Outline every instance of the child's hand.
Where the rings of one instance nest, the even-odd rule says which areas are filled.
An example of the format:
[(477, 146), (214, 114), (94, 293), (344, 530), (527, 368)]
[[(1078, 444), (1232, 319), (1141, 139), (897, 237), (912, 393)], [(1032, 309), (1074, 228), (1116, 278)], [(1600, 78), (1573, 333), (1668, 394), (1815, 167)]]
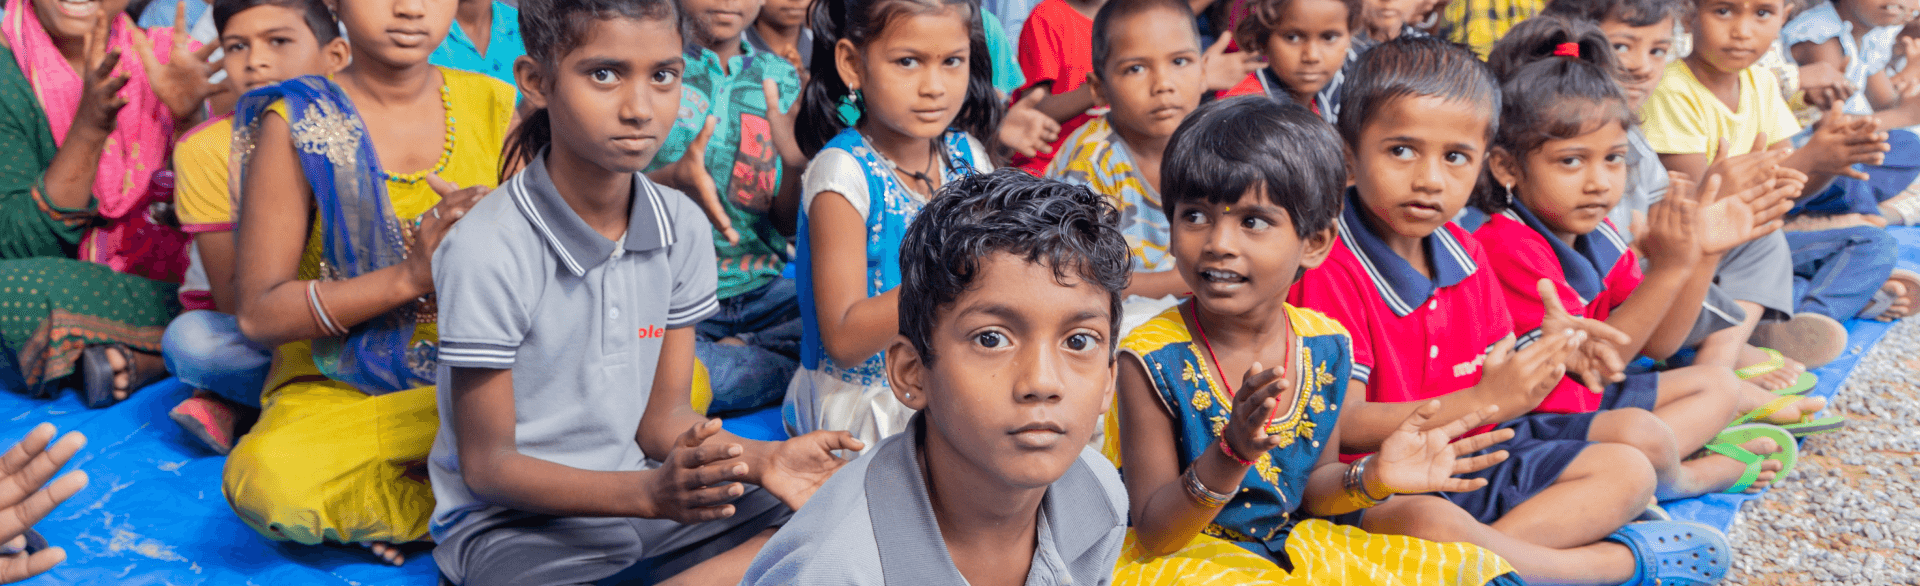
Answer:
[[(1757, 228), (1754, 221), (1755, 212), (1750, 203), (1765, 194), (1776, 190), (1776, 181), (1769, 176), (1764, 182), (1752, 186), (1741, 192), (1721, 197), (1716, 201), (1701, 205), (1696, 230), (1701, 254), (1705, 256), (1722, 256), (1736, 246), (1752, 240), (1755, 236)], [(1709, 179), (1709, 186), (1721, 177), (1716, 175)]]
[(1625, 364), (1617, 348), (1631, 342), (1631, 337), (1602, 321), (1572, 315), (1565, 307), (1553, 283), (1546, 279), (1540, 279), (1535, 285), (1545, 308), (1541, 326), (1542, 332), (1567, 331), (1585, 332), (1585, 339), (1574, 347), (1564, 368), (1575, 375), (1588, 389), (1597, 394), (1604, 392), (1606, 384), (1624, 381)]
[[(0, 457), (0, 543), (15, 542), (55, 507), (89, 484), (86, 472), (73, 472), (48, 482), (86, 444), (86, 438), (77, 432), (70, 432), (54, 442), (55, 428), (50, 424), (42, 423)], [(31, 554), (22, 553), (0, 556), (0, 583), (18, 582), (42, 573), (65, 559), (65, 551), (57, 546)]]
[(844, 431), (817, 431), (781, 442), (768, 460), (759, 480), (762, 487), (791, 508), (798, 509), (803, 506), (824, 482), (847, 461), (834, 455), (835, 450), (864, 450), (864, 443)]
[(736, 509), (728, 502), (744, 494), (745, 488), (739, 483), (748, 475), (748, 465), (735, 459), (745, 451), (740, 444), (705, 444), (707, 440), (723, 429), (719, 419), (708, 419), (690, 428), (676, 440), (672, 449), (662, 461), (657, 480), (644, 489), (653, 517), (689, 524), (728, 518)]
[(797, 143), (794, 130), (799, 104), (797, 100), (793, 109), (783, 112), (780, 106), (782, 99), (778, 84), (771, 78), (765, 78), (763, 82), (763, 91), (766, 101), (766, 110), (774, 145), (785, 167), (791, 169), (802, 169), (808, 164), (808, 159)]
[(159, 63), (151, 40), (130, 18), (122, 14), (123, 23), (132, 35), (137, 54), (148, 76), (150, 86), (177, 120), (185, 120), (194, 114), (206, 99), (226, 89), (226, 84), (214, 84), (209, 79), (221, 69), (218, 62), (211, 63), (207, 60), (220, 46), (216, 43), (207, 43), (197, 50), (188, 51), (189, 38), (183, 33), (186, 21), (184, 3), (176, 3), (175, 30), (169, 58), (166, 63)]
[(739, 234), (734, 228), (717, 191), (717, 185), (705, 165), (705, 152), (717, 121), (716, 117), (708, 116), (702, 129), (688, 145), (680, 159), (649, 174), (649, 178), (685, 193), (701, 208), (716, 231), (720, 232), (728, 244), (739, 244)]
[(1515, 351), (1515, 337), (1510, 334), (1495, 344), (1487, 354), (1481, 380), (1475, 387), (1483, 393), (1493, 393), (1485, 402), (1498, 405), (1510, 399), (1517, 393), (1520, 400), (1511, 406), (1521, 414), (1535, 409), (1557, 385), (1567, 371), (1571, 351), (1584, 340), (1586, 334), (1578, 330), (1548, 330), (1537, 340), (1523, 349)]
[[(1737, 156), (1727, 156), (1729, 141), (1723, 136), (1718, 142), (1719, 146), (1705, 174), (1706, 178), (1719, 175), (1722, 180), (1718, 191), (1707, 194), (1703, 193), (1699, 200), (1702, 205), (1737, 192), (1742, 192), (1771, 178), (1776, 168), (1792, 153), (1791, 149), (1768, 149), (1769, 137), (1763, 132), (1756, 134), (1755, 139), (1748, 152)], [(1669, 194), (1679, 191), (1677, 185), (1669, 188)], [(1697, 184), (1689, 180), (1687, 184), (1697, 188)]]
[(1648, 259), (1654, 268), (1671, 267), (1691, 269), (1698, 260), (1701, 254), (1696, 228), (1699, 224), (1697, 199), (1701, 191), (1708, 190), (1718, 191), (1721, 181), (1720, 176), (1716, 175), (1709, 178), (1701, 189), (1680, 191), (1671, 189), (1663, 200), (1650, 206), (1648, 213), (1649, 232), (1642, 247), (1648, 252)]
[(1020, 155), (1030, 157), (1040, 153), (1052, 153), (1051, 144), (1059, 138), (1060, 124), (1038, 109), (1038, 104), (1048, 96), (1047, 89), (1033, 89), (1009, 107), (997, 132), (998, 142)]
[(1208, 92), (1216, 92), (1233, 88), (1247, 77), (1261, 67), (1260, 55), (1249, 51), (1243, 51), (1230, 54), (1225, 51), (1232, 40), (1232, 35), (1223, 35), (1208, 49), (1203, 56), (1203, 70)]
[(1231, 456), (1252, 460), (1278, 446), (1280, 437), (1266, 433), (1267, 424), (1279, 404), (1278, 395), (1294, 390), (1293, 379), (1283, 366), (1265, 370), (1257, 360), (1251, 365), (1234, 397), (1229, 420), (1221, 432), (1222, 439), (1234, 452)]
[(1773, 178), (1775, 187), (1748, 201), (1753, 213), (1754, 231), (1749, 238), (1757, 239), (1783, 227), (1784, 217), (1794, 206), (1797, 199), (1804, 191), (1808, 178), (1804, 173), (1786, 166), (1775, 167)]
[(484, 196), (492, 190), (491, 186), (477, 185), (461, 188), (430, 172), (426, 177), (427, 184), (441, 197), (440, 202), (419, 217), (414, 239), (410, 246), (406, 263), (411, 277), (420, 290), (430, 292), (434, 290), (432, 267), (432, 257), (449, 229)]
[(99, 19), (93, 31), (86, 36), (85, 53), (89, 66), (85, 74), (85, 90), (75, 116), (74, 126), (99, 130), (104, 134), (109, 134), (117, 128), (117, 114), (129, 101), (118, 94), (130, 78), (125, 74), (113, 74), (115, 68), (119, 65), (122, 55), (119, 50), (107, 50), (108, 29), (106, 19)]
[(1800, 66), (1799, 73), (1800, 87), (1805, 93), (1805, 99), (1808, 104), (1822, 109), (1826, 109), (1837, 103), (1841, 103), (1848, 99), (1856, 91), (1847, 80), (1843, 71), (1826, 62), (1816, 62)]
[(1872, 118), (1849, 116), (1841, 110), (1840, 102), (1834, 102), (1815, 126), (1814, 132), (1803, 149), (1815, 153), (1814, 171), (1863, 180), (1870, 179), (1865, 172), (1852, 168), (1856, 164), (1878, 165), (1884, 161), (1884, 154), (1890, 150), (1885, 132), (1878, 132), (1877, 124)]
[(1513, 429), (1501, 429), (1457, 440), (1452, 439), (1482, 423), (1499, 411), (1498, 405), (1489, 405), (1446, 424), (1424, 431), (1430, 418), (1440, 411), (1440, 400), (1432, 400), (1418, 408), (1392, 433), (1384, 440), (1379, 451), (1366, 471), (1372, 478), (1367, 479), (1366, 486), (1383, 488), (1386, 494), (1369, 493), (1371, 497), (1382, 498), (1395, 494), (1411, 494), (1435, 492), (1466, 492), (1486, 486), (1487, 479), (1461, 479), (1453, 476), (1483, 470), (1506, 460), (1509, 452), (1500, 450), (1472, 457), (1467, 456), (1514, 437)]

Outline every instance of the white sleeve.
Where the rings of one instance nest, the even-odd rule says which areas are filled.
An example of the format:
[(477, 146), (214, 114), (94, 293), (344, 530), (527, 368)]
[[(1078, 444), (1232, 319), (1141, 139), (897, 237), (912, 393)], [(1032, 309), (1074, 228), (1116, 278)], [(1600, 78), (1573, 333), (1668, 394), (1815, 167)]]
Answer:
[(802, 210), (808, 210), (817, 195), (823, 192), (835, 192), (844, 197), (864, 221), (868, 217), (870, 199), (867, 188), (868, 182), (863, 165), (845, 150), (836, 148), (821, 150), (810, 163), (802, 178)]
[(988, 173), (994, 170), (994, 166), (983, 143), (979, 140), (969, 134), (967, 137), (968, 143), (971, 149), (976, 170), (981, 173)]

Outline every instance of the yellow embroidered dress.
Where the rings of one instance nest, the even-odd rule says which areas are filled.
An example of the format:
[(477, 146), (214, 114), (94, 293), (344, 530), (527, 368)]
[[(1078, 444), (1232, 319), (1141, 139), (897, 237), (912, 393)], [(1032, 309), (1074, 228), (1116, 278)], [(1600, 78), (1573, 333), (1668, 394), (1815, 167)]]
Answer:
[[(397, 392), (370, 395), (347, 383), (326, 378), (314, 361), (311, 341), (296, 341), (277, 347), (262, 400), (264, 409), (256, 426), (234, 447), (224, 472), (223, 491), (233, 509), (251, 526), (269, 538), (312, 544), (323, 542), (406, 542), (424, 538), (434, 502), (423, 467), (438, 426), (434, 387), (430, 384)], [(452, 133), (441, 177), (460, 186), (497, 184), (502, 147), (514, 107), (514, 89), (499, 81), (476, 73), (440, 68)], [(425, 181), (408, 181), (395, 177), (384, 182), (394, 215), (407, 223), (427, 211), (441, 199)], [(308, 114), (292, 124), (295, 143), (302, 145), (326, 145), (346, 121)], [(321, 278), (323, 227), (317, 214), (297, 275), (304, 280)], [(439, 335), (433, 322), (415, 325), (409, 350), (429, 354)], [(284, 101), (269, 107), (272, 112), (287, 117)], [(246, 145), (236, 144), (236, 152), (246, 152)]]
[[(1287, 366), (1295, 375), (1297, 395), (1265, 430), (1280, 437), (1280, 446), (1259, 456), (1233, 496), (1210, 523), (1183, 548), (1166, 556), (1148, 557), (1130, 542), (1120, 559), (1114, 584), (1353, 584), (1402, 585), (1520, 583), (1510, 566), (1492, 553), (1465, 543), (1441, 544), (1403, 536), (1369, 534), (1357, 528), (1305, 517), (1301, 505), (1309, 473), (1330, 441), (1351, 370), (1350, 338), (1342, 325), (1316, 311), (1285, 306), (1294, 331), (1296, 363)], [(1121, 352), (1140, 359), (1164, 407), (1173, 415), (1176, 450), (1183, 462), (1192, 462), (1217, 443), (1230, 414), (1231, 399), (1208, 355), (1189, 330), (1193, 302), (1189, 299), (1138, 327), (1122, 341)], [(1117, 434), (1109, 433), (1108, 456), (1118, 464)]]

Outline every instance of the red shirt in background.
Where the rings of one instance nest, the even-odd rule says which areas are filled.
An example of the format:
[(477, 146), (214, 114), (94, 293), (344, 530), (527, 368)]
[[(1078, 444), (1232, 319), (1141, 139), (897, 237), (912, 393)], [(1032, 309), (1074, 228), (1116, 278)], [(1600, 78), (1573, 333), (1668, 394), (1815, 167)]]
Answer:
[[(1528, 211), (1518, 205), (1502, 213), (1494, 215), (1473, 233), (1476, 238), (1491, 245), (1488, 254), (1510, 312), (1514, 333), (1524, 340), (1537, 336), (1545, 309), (1535, 284), (1543, 278), (1553, 282), (1564, 307), (1585, 317), (1604, 321), (1644, 279), (1636, 257), (1610, 221), (1603, 220), (1598, 230), (1577, 237), (1571, 246), (1556, 237)], [(1564, 378), (1534, 411), (1549, 413), (1584, 413), (1598, 410), (1602, 397), (1570, 377)]]
[[(1025, 94), (1035, 86), (1051, 82), (1051, 93), (1071, 92), (1083, 84), (1092, 69), (1091, 39), (1093, 32), (1093, 20), (1080, 13), (1064, 0), (1044, 0), (1033, 9), (1021, 32), (1018, 47), (1018, 62), (1028, 82), (1013, 97)], [(1052, 153), (1040, 153), (1033, 157), (1015, 156), (1011, 163), (1037, 175), (1043, 174), (1053, 157)], [(1062, 124), (1058, 139), (1051, 145), (1054, 152), (1058, 151), (1073, 132), (1093, 117), (1083, 112)]]

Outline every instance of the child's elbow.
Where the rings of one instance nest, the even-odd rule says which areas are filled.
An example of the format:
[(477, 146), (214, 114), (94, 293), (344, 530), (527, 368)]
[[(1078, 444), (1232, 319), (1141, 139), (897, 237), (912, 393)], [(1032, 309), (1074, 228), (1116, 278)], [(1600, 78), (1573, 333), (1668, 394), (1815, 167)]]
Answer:
[(1192, 540), (1191, 536), (1184, 539), (1175, 539), (1164, 532), (1154, 532), (1140, 531), (1136, 533), (1139, 547), (1151, 557), (1160, 557), (1173, 554), (1188, 544)]
[(269, 346), (277, 345), (280, 341), (275, 338), (273, 330), (270, 326), (270, 320), (260, 315), (258, 311), (250, 311), (243, 309), (236, 316), (236, 322), (242, 336), (249, 340), (262, 345)]
[(828, 355), (836, 364), (844, 366), (860, 365), (875, 354), (874, 352), (861, 353), (862, 348), (853, 348), (854, 344), (844, 341), (836, 343), (830, 338), (823, 336), (823, 344)]

